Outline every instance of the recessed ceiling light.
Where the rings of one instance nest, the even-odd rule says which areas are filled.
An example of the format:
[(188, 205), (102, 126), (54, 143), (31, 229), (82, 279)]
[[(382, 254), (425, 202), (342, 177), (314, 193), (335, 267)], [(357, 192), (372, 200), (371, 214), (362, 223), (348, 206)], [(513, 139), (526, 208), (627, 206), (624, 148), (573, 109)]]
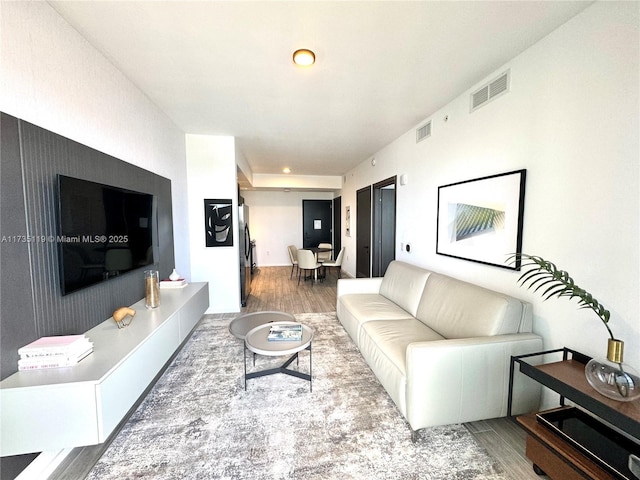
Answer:
[(293, 54), (293, 60), (296, 65), (303, 66), (309, 66), (314, 64), (315, 60), (315, 54), (311, 50), (305, 49), (298, 49)]
[(287, 174), (291, 172), (291, 169), (289, 167), (285, 167), (284, 169), (283, 167), (283, 173)]

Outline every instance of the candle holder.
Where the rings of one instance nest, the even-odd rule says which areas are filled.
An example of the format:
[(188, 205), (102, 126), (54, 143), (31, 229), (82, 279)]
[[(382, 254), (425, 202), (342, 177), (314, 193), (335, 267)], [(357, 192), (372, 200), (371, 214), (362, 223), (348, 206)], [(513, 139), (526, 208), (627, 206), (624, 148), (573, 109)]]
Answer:
[(159, 284), (159, 272), (156, 270), (147, 270), (144, 272), (145, 278), (145, 307), (148, 309), (153, 309), (158, 307), (160, 303)]

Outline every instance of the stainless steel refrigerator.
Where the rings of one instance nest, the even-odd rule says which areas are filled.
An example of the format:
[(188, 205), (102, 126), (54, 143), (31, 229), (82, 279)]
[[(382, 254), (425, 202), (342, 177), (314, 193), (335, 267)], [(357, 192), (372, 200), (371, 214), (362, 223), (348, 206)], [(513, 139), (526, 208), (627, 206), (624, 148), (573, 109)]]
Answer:
[(245, 307), (251, 288), (251, 280), (252, 248), (249, 227), (249, 209), (247, 205), (239, 205), (239, 233), (238, 237), (239, 251), (240, 279), (241, 307)]

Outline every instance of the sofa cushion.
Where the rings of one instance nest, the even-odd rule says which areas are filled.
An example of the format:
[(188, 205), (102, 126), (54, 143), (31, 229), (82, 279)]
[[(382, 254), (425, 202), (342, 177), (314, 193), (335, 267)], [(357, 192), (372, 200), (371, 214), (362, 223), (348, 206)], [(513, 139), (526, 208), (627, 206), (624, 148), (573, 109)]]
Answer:
[(512, 297), (443, 275), (432, 273), (428, 279), (416, 316), (420, 320), (446, 338), (463, 338), (518, 333), (524, 313), (523, 303)]
[(411, 316), (415, 316), (427, 279), (431, 275), (429, 271), (407, 263), (396, 261), (392, 261), (388, 266), (380, 287), (380, 294), (394, 302), (408, 312)]
[(360, 351), (374, 373), (404, 415), (406, 415), (405, 407), (406, 401), (406, 351), (409, 344), (416, 342), (442, 340), (443, 337), (419, 321), (414, 318), (388, 321), (384, 320), (372, 321), (362, 324), (360, 336)]
[[(444, 340), (442, 336), (415, 318), (391, 321), (381, 320), (368, 322), (362, 326), (363, 331), (361, 339), (361, 343), (365, 342), (364, 335), (366, 334), (368, 342), (379, 351), (395, 365), (402, 374), (406, 374), (406, 354), (407, 346), (412, 343), (419, 342), (439, 340)], [(361, 349), (365, 349), (364, 344)]]
[(388, 320), (414, 318), (398, 305), (379, 294), (349, 294), (341, 297), (341, 301), (344, 307), (355, 315), (363, 322), (374, 320)]
[(358, 345), (361, 325), (366, 322), (378, 320), (394, 320), (412, 318), (406, 311), (382, 295), (369, 293), (363, 293), (361, 294), (349, 294), (343, 295), (338, 298), (337, 313), (343, 326)]

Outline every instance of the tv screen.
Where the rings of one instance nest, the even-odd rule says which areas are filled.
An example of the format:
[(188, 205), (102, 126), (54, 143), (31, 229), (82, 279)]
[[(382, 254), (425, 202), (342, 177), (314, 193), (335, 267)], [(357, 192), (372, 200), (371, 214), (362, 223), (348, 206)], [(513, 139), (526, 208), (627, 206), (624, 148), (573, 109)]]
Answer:
[(125, 273), (153, 263), (153, 230), (154, 218), (153, 195), (134, 191), (62, 175), (57, 175), (59, 208), (58, 217), (58, 229), (59, 263), (62, 295), (117, 277)]

